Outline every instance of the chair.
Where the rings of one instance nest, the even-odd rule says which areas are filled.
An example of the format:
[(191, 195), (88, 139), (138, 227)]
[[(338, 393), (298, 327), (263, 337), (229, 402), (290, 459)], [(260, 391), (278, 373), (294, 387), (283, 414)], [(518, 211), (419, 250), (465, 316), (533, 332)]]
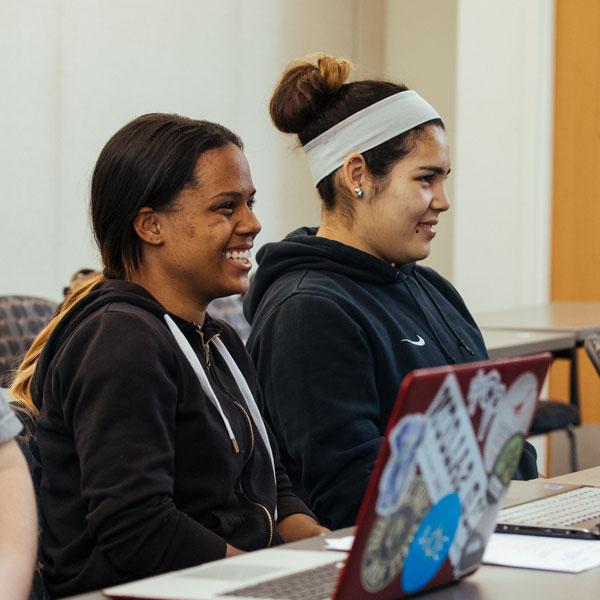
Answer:
[(530, 435), (540, 435), (562, 430), (566, 433), (569, 443), (570, 464), (572, 472), (577, 471), (577, 450), (575, 428), (580, 425), (580, 415), (578, 407), (568, 403), (551, 400), (543, 400), (538, 402), (534, 415), (530, 431)]
[(554, 353), (555, 357), (569, 360), (570, 366), (570, 402), (565, 402), (550, 400), (543, 400), (538, 402), (530, 430), (530, 435), (538, 435), (551, 433), (557, 431), (564, 431), (567, 436), (569, 443), (570, 467), (572, 472), (577, 471), (577, 445), (575, 428), (581, 424), (579, 405), (578, 376), (578, 367), (577, 346), (567, 350)]
[(250, 333), (250, 326), (243, 315), (242, 308), (242, 302), (240, 294), (235, 296), (224, 297), (215, 299), (208, 306), (207, 311), (212, 317), (226, 321), (229, 324), (234, 328), (244, 343), (246, 342)]
[(584, 341), (584, 345), (586, 352), (592, 363), (595, 368), (596, 372), (600, 375), (600, 334), (595, 333), (587, 336)]
[(39, 332), (46, 324), (55, 312), (57, 305), (54, 301), (44, 298), (10, 295), (12, 296), (0, 296), (0, 387), (8, 387), (14, 370), (17, 368), (24, 355)]

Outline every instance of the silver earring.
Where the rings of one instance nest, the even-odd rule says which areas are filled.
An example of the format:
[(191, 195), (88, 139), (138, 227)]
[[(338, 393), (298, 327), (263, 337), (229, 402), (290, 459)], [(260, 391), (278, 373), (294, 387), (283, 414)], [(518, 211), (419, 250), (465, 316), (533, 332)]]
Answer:
[(358, 186), (354, 188), (354, 191), (357, 195), (359, 199), (362, 199), (364, 197), (364, 193), (360, 186)]

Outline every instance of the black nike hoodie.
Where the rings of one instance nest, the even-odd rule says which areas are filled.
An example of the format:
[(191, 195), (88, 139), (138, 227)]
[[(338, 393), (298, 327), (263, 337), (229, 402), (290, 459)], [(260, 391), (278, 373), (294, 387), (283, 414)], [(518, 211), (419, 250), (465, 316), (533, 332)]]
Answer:
[[(272, 429), (276, 432), (283, 461), (297, 493), (309, 504), (324, 523), (334, 528), (353, 525), (402, 379), (413, 369), (488, 359), (480, 331), (455, 288), (432, 269), (412, 263), (396, 267), (360, 250), (315, 235), (316, 229), (303, 228), (290, 233), (284, 241), (263, 246), (256, 257), (260, 267), (244, 300), (244, 314), (253, 327), (247, 346), (255, 362)], [(517, 477), (536, 477), (535, 451), (529, 445)]]
[(277, 505), (279, 521), (292, 513), (311, 513), (293, 493), (273, 442), (277, 477), (276, 489), (270, 459), (250, 417), (248, 408), (221, 355), (212, 349), (215, 338), (220, 337), (243, 374), (257, 402), (262, 405), (254, 368), (239, 338), (227, 324), (207, 317), (201, 329), (171, 314), (205, 368), (214, 391), (234, 433), (240, 452), (235, 452), (220, 415), (204, 393), (198, 379), (164, 321), (165, 310), (144, 288), (123, 281), (109, 280), (92, 291), (65, 316), (50, 337), (38, 363), (32, 384), (32, 397), (40, 412), (36, 434), (42, 469), (40, 500), (42, 519), (42, 560), (50, 594), (63, 597), (224, 557), (227, 543), (248, 551), (281, 542), (274, 528), (274, 513)]

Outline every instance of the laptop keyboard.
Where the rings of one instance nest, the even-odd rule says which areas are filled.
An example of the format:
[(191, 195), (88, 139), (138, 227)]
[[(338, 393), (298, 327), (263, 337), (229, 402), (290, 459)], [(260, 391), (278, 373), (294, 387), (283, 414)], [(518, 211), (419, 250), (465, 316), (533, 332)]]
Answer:
[(600, 517), (600, 488), (585, 487), (573, 490), (547, 498), (500, 510), (498, 521), (502, 523), (511, 523), (535, 526), (539, 525), (546, 526), (563, 527), (573, 525), (580, 522)]
[(274, 600), (327, 600), (332, 597), (340, 571), (343, 566), (344, 562), (335, 562), (312, 569), (298, 572), (246, 587), (220, 594), (220, 596), (236, 596)]

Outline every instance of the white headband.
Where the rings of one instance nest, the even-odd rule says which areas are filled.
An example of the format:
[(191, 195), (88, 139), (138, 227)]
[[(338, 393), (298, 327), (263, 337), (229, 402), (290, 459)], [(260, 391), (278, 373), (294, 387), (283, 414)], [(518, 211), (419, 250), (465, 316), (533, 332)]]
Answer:
[(423, 123), (441, 118), (433, 107), (413, 90), (407, 90), (388, 97), (353, 114), (310, 141), (303, 147), (308, 157), (309, 164), (315, 185), (342, 165), (347, 155), (352, 152), (364, 152), (400, 134), (410, 130)]

